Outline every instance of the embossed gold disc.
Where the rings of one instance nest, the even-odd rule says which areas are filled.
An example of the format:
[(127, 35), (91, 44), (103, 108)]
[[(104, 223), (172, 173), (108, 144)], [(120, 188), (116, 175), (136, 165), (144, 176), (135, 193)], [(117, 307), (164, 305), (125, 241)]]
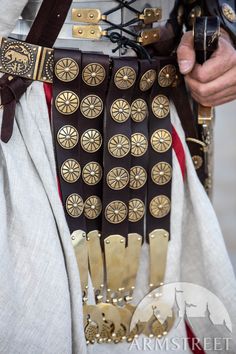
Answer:
[(126, 187), (129, 182), (129, 175), (128, 171), (124, 168), (120, 167), (114, 167), (107, 175), (107, 183), (110, 188), (114, 190), (120, 190)]
[(225, 3), (223, 3), (222, 8), (221, 6), (222, 12), (223, 14), (228, 21), (232, 22), (236, 22), (236, 14), (234, 10), (229, 4)]
[(139, 133), (133, 133), (131, 137), (131, 154), (136, 157), (138, 157), (143, 155), (146, 153), (148, 146), (148, 142), (146, 138), (143, 134)]
[(155, 70), (151, 69), (144, 73), (144, 74), (141, 79), (139, 84), (140, 90), (144, 92), (149, 90), (153, 85), (156, 79), (156, 77), (157, 75)]
[(154, 115), (158, 118), (164, 118), (169, 114), (170, 110), (169, 99), (165, 96), (163, 95), (159, 95), (155, 97), (152, 102), (152, 110)]
[(144, 204), (141, 199), (134, 198), (129, 201), (129, 221), (132, 222), (137, 222), (143, 218), (145, 212), (145, 208)]
[(108, 204), (105, 210), (105, 216), (108, 222), (112, 223), (113, 224), (118, 224), (124, 221), (126, 218), (128, 214), (127, 207), (124, 202), (117, 200)]
[(62, 164), (61, 169), (61, 174), (64, 180), (69, 183), (74, 183), (80, 178), (81, 172), (81, 168), (79, 163), (74, 159), (68, 159)]
[(88, 152), (89, 153), (93, 153), (99, 150), (102, 144), (102, 137), (98, 130), (94, 129), (89, 129), (82, 134), (81, 139), (81, 145), (84, 151)]
[(174, 65), (167, 65), (161, 69), (159, 74), (158, 77), (158, 82), (161, 87), (166, 87), (171, 86), (175, 79), (176, 75), (176, 69)]
[(90, 63), (92, 64), (88, 64), (83, 70), (82, 74), (82, 78), (85, 83), (90, 86), (97, 86), (101, 84), (104, 80), (106, 76), (106, 72), (104, 68), (101, 64), (97, 63)]
[(103, 103), (101, 99), (101, 98), (96, 95), (87, 95), (81, 102), (80, 109), (82, 114), (87, 118), (92, 119), (96, 118), (102, 113), (103, 109)]
[(162, 218), (168, 215), (170, 211), (171, 205), (170, 199), (166, 196), (164, 195), (160, 195), (158, 196), (153, 198), (150, 204), (150, 211), (151, 215), (155, 218)]
[(87, 219), (95, 219), (101, 214), (102, 210), (102, 203), (100, 198), (96, 196), (91, 196), (85, 201), (84, 206), (84, 213)]
[(118, 100), (114, 101), (111, 107), (110, 114), (111, 112), (111, 118), (112, 116), (113, 120), (119, 123), (122, 123), (128, 120), (130, 116), (131, 110), (131, 108), (128, 102), (124, 99), (116, 99)]
[(119, 89), (124, 90), (131, 88), (134, 84), (136, 79), (136, 74), (135, 70), (131, 67), (127, 66), (125, 66), (121, 68), (116, 72), (114, 80), (115, 84)]
[(164, 185), (168, 183), (171, 180), (172, 176), (172, 168), (168, 163), (164, 162), (159, 162), (152, 168), (151, 175), (153, 182), (158, 185)]
[(131, 168), (130, 173), (130, 188), (133, 189), (137, 189), (142, 188), (145, 184), (147, 180), (147, 173), (143, 167), (139, 166), (135, 166)]
[(55, 100), (55, 104), (56, 108), (61, 114), (65, 115), (69, 115), (74, 113), (78, 110), (79, 106), (79, 97), (72, 91), (61, 91), (63, 92), (59, 93)]
[(87, 185), (95, 185), (101, 181), (102, 177), (102, 167), (96, 162), (88, 162), (84, 167), (82, 173), (82, 177), (84, 181)]
[(118, 135), (114, 135), (109, 141), (108, 144), (108, 148), (109, 152), (113, 157), (117, 158), (121, 158), (125, 156), (129, 153), (130, 149), (130, 141), (127, 136), (120, 134), (116, 134)]
[(75, 60), (74, 60), (70, 58), (62, 58), (56, 63), (55, 68), (55, 74), (59, 80), (60, 80), (64, 82), (70, 82), (72, 81), (78, 76), (79, 72), (79, 67)]
[(75, 193), (68, 196), (68, 197), (66, 201), (66, 208), (67, 212), (71, 217), (76, 218), (77, 218), (82, 214), (84, 206), (83, 200), (80, 195), (79, 195)]
[(79, 139), (79, 135), (77, 129), (70, 125), (65, 125), (58, 131), (57, 136), (57, 140), (60, 146), (65, 149), (71, 149), (75, 147), (78, 143)]
[(151, 143), (152, 147), (155, 151), (159, 153), (163, 153), (169, 150), (172, 145), (172, 137), (170, 133), (166, 130), (164, 129), (160, 129), (156, 131), (155, 131), (152, 136), (151, 139)]
[(148, 113), (148, 107), (146, 102), (142, 99), (137, 99), (132, 103), (131, 108), (131, 117), (134, 122), (141, 122), (147, 117)]

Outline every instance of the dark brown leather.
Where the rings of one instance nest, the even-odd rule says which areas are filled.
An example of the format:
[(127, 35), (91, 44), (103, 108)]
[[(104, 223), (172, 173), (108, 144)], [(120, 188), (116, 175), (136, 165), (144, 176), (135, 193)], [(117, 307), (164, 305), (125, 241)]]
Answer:
[[(172, 168), (172, 145), (169, 150), (163, 153), (157, 153), (150, 145), (148, 159), (149, 159), (148, 182), (147, 205), (148, 205), (146, 226), (147, 228), (147, 243), (149, 240), (148, 235), (156, 229), (164, 229), (170, 233), (170, 222), (171, 212), (164, 217), (160, 218), (155, 218), (150, 212), (149, 206), (153, 198), (164, 195), (171, 201), (172, 179), (165, 185), (158, 185), (154, 183), (151, 177), (151, 173), (152, 169), (157, 163), (162, 162), (167, 162)], [(157, 118), (153, 113), (151, 108), (153, 99), (158, 95), (165, 95), (169, 100), (169, 92), (172, 90), (169, 88), (164, 88), (159, 86), (158, 79), (153, 86), (150, 96), (149, 107), (150, 107), (149, 114), (149, 137), (151, 138), (152, 135), (156, 130), (163, 129), (169, 132), (172, 137), (172, 126), (170, 118), (170, 113), (164, 118)], [(170, 64), (170, 60), (166, 58), (158, 58), (156, 61), (156, 70), (158, 74), (162, 68)]]
[[(106, 103), (106, 112), (107, 110), (106, 120), (104, 123), (105, 128), (104, 131), (104, 172), (103, 195), (103, 203), (105, 208), (110, 202), (117, 200), (122, 201), (128, 208), (129, 198), (129, 184), (121, 190), (114, 190), (110, 189), (106, 182), (106, 178), (108, 173), (112, 168), (119, 167), (125, 168), (129, 173), (131, 166), (131, 154), (129, 153), (122, 158), (116, 158), (111, 155), (108, 149), (108, 142), (115, 134), (124, 134), (131, 142), (131, 117), (126, 122), (120, 123), (113, 120), (110, 112), (112, 103), (117, 99), (124, 99), (131, 105), (131, 100), (134, 93), (134, 85), (128, 89), (122, 90), (116, 87), (114, 83), (116, 73), (121, 68), (125, 66), (132, 67), (138, 76), (138, 62), (136, 58), (115, 58), (113, 61), (113, 65)], [(128, 217), (126, 217), (124, 221), (118, 224), (112, 224), (108, 222), (103, 213), (102, 236), (104, 239), (109, 236), (115, 234), (119, 234), (125, 237), (128, 237), (129, 227)]]
[[(63, 25), (71, 4), (73, 0), (44, 0), (33, 25), (26, 39), (29, 43), (38, 44), (45, 46), (52, 47)], [(10, 82), (8, 80), (9, 75), (4, 75), (0, 81), (1, 93), (1, 102), (4, 106), (3, 117), (1, 131), (1, 140), (6, 143), (8, 142), (12, 135), (13, 129), (16, 103), (33, 81), (22, 79), (18, 77)]]
[[(55, 103), (56, 98), (58, 94), (65, 90), (68, 90), (68, 83), (60, 81), (55, 74), (54, 77), (53, 101), (52, 110), (52, 115), (53, 129), (55, 145), (55, 151), (58, 175), (60, 183), (63, 204), (65, 207), (67, 198), (72, 194), (76, 193), (83, 198), (83, 190), (84, 186), (80, 177), (78, 181), (72, 184), (67, 182), (62, 178), (61, 169), (62, 164), (68, 159), (74, 159), (81, 164), (81, 149), (79, 143), (72, 149), (67, 150), (62, 148), (57, 141), (57, 136), (58, 132), (63, 126), (68, 125), (72, 126), (78, 130), (77, 110), (74, 114), (66, 115), (61, 114), (56, 108)], [(64, 57), (69, 57), (76, 61), (76, 62), (81, 69), (82, 55), (80, 51), (61, 50), (55, 49), (55, 63), (59, 60)], [(71, 233), (76, 230), (85, 230), (86, 225), (83, 213), (80, 217), (76, 218), (71, 217), (65, 210), (65, 214)], [(80, 92), (81, 72), (78, 77), (70, 83), (70, 91), (73, 91), (79, 98)]]

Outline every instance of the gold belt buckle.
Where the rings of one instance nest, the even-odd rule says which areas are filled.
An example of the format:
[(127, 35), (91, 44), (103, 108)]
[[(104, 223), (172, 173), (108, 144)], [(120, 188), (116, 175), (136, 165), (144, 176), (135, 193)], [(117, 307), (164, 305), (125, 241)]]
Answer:
[(37, 80), (47, 82), (52, 82), (53, 76), (53, 50), (49, 48), (43, 48), (43, 47), (19, 41), (18, 40), (1, 38), (0, 53), (0, 72), (15, 76), (20, 76), (20, 77), (32, 80)]

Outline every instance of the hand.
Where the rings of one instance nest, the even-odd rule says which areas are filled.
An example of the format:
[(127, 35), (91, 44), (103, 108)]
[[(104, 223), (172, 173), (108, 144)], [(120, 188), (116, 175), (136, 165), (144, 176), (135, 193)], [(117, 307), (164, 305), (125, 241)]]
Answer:
[(181, 42), (177, 51), (178, 61), (181, 73), (185, 75), (185, 79), (187, 84), (190, 89), (192, 97), (201, 104), (208, 107), (220, 105), (236, 99), (236, 52), (227, 33), (222, 30), (222, 35), (219, 40), (219, 47), (213, 54), (209, 60), (202, 65), (196, 64), (192, 32), (186, 32), (183, 36)]

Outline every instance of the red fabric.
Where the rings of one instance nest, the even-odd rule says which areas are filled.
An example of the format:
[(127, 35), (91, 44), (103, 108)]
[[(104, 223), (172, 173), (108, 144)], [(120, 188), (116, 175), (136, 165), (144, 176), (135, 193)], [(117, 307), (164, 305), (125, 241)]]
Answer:
[[(52, 85), (47, 83), (44, 83), (44, 90), (46, 101), (47, 102), (49, 117), (51, 121), (51, 117), (52, 97)], [(60, 186), (59, 178), (57, 176), (57, 182), (59, 195), (61, 200), (62, 200), (62, 194)]]
[[(178, 159), (182, 174), (183, 178), (184, 179), (185, 179), (186, 173), (186, 162), (184, 149), (181, 141), (174, 127), (172, 126), (173, 129), (172, 134), (173, 144), (173, 148)], [(49, 114), (50, 120), (51, 118), (51, 114), (52, 92), (52, 85), (50, 84), (44, 84), (44, 88)], [(195, 337), (191, 329), (187, 323), (186, 324), (186, 330), (190, 348), (191, 350), (192, 344), (194, 341)], [(193, 354), (204, 354), (204, 353), (203, 349), (199, 349), (195, 348), (196, 349), (192, 350)], [(58, 180), (58, 189), (60, 196), (61, 200), (62, 199), (62, 195), (60, 187), (59, 178)]]
[(52, 85), (50, 84), (44, 83), (44, 88), (45, 96), (48, 108), (48, 111), (50, 119), (51, 119), (51, 109), (52, 93)]
[(178, 134), (174, 127), (172, 125), (172, 132), (173, 148), (178, 159), (182, 174), (183, 178), (184, 180), (186, 176), (186, 161), (184, 149), (182, 143)]

